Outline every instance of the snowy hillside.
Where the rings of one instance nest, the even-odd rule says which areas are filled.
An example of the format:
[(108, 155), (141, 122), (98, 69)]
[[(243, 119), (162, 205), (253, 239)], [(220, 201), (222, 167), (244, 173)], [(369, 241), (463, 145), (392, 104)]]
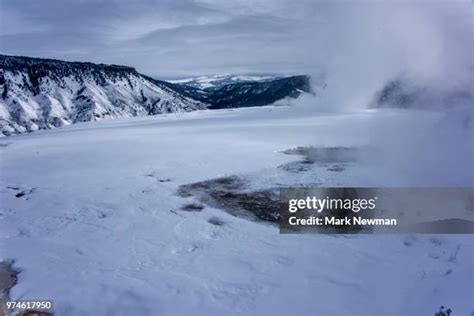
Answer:
[[(276, 77), (259, 80), (231, 80), (233, 83), (225, 83), (204, 89), (197, 88), (184, 84), (171, 84), (172, 88), (191, 98), (201, 101), (208, 104), (210, 109), (249, 107), (269, 105), (283, 99), (297, 98), (304, 93), (310, 93), (315, 94), (312, 85), (316, 85), (324, 89), (325, 81), (310, 82), (310, 77), (303, 75), (294, 75), (280, 78)], [(230, 77), (235, 79), (237, 77)]]
[(74, 63), (51, 60), (17, 57), (0, 56), (0, 80), (2, 97), (0, 101), (0, 129), (6, 135), (62, 126), (74, 123), (109, 118), (139, 116), (164, 113), (188, 111), (206, 108), (205, 104), (182, 95), (159, 83), (151, 81), (141, 75), (132, 68), (128, 67), (111, 65), (99, 65), (88, 63)]

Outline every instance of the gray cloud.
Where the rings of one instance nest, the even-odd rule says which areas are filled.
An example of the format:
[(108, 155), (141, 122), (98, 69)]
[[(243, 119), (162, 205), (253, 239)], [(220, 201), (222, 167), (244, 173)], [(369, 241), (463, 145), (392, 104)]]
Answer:
[(2, 53), (131, 65), (142, 72), (163, 77), (223, 73), (289, 73), (313, 73), (325, 70), (336, 77), (343, 73), (346, 80), (340, 80), (340, 85), (351, 79), (355, 84), (362, 75), (369, 81), (402, 72), (413, 72), (420, 76), (441, 76), (459, 70), (466, 65), (453, 60), (469, 60), (467, 54), (472, 52), (472, 23), (473, 11), (471, 2), (458, 0), (426, 1), (384, 1), (244, 0), (162, 0), (110, 1), (74, 0), (70, 1), (50, 0), (39, 1), (19, 0), (1, 0), (0, 33), (0, 48)]

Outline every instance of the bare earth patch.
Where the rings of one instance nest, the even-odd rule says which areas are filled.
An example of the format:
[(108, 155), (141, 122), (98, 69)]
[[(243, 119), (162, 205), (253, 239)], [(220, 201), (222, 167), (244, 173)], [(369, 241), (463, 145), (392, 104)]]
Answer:
[(4, 261), (0, 262), (0, 316), (7, 315), (7, 311), (4, 310), (5, 302), (9, 300), (9, 292), (12, 287), (16, 284), (18, 271), (13, 268), (13, 261)]
[(279, 218), (278, 192), (271, 190), (264, 190), (256, 192), (243, 192), (246, 186), (245, 182), (242, 178), (236, 176), (232, 176), (199, 182), (181, 186), (177, 192), (184, 197), (195, 196), (203, 203), (216, 208), (222, 209), (235, 216), (247, 218), (253, 220), (260, 220), (272, 222), (277, 222)]
[[(249, 189), (250, 180), (244, 176), (229, 176), (183, 185), (178, 190), (178, 194), (183, 197), (189, 197), (194, 196), (202, 203), (217, 208), (222, 209), (235, 216), (242, 217), (252, 220), (258, 220), (275, 223), (279, 221), (280, 217), (279, 210), (279, 190), (280, 186), (276, 183), (268, 187), (253, 191)], [(279, 169), (289, 173), (301, 173), (309, 171), (317, 165), (327, 166), (329, 171), (335, 171), (339, 172), (345, 170), (345, 165), (355, 162), (359, 148), (351, 147), (331, 147), (325, 148), (303, 147), (298, 147), (282, 152), (288, 155), (298, 155), (304, 158), (300, 161), (292, 162), (278, 166)], [(318, 185), (315, 180), (314, 186)]]

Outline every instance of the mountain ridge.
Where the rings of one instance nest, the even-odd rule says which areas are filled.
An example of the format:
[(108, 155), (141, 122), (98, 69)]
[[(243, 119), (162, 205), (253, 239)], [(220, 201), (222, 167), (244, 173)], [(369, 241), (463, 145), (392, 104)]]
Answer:
[(296, 98), (302, 93), (311, 91), (309, 76), (295, 76), (260, 82), (256, 81), (250, 82), (229, 84), (214, 90), (206, 90), (156, 79), (140, 73), (133, 67), (110, 64), (98, 64), (87, 62), (76, 62), (21, 56), (0, 55), (0, 127), (3, 137), (37, 130), (53, 128), (76, 123), (118, 117), (127, 117), (153, 115), (165, 113), (194, 111), (194, 110), (266, 105), (287, 97)]
[(295, 75), (287, 75), (267, 74), (263, 75), (249, 74), (216, 74), (212, 75), (199, 76), (179, 79), (167, 80), (174, 84), (186, 85), (205, 90), (210, 89), (215, 89), (223, 86), (229, 84), (247, 82), (258, 82), (278, 79), (286, 77), (291, 77)]

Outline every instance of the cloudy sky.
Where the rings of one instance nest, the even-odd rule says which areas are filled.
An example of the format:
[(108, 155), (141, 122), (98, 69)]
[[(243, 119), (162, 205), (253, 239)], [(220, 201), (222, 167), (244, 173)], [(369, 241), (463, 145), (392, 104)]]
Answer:
[(467, 59), (467, 53), (472, 52), (472, 1), (453, 0), (435, 1), (354, 0), (334, 1), (298, 0), (129, 0), (103, 1), (81, 0), (0, 0), (0, 52), (4, 54), (44, 57), (72, 60), (122, 64), (136, 67), (140, 72), (164, 78), (221, 73), (311, 73), (339, 64), (338, 69), (360, 68), (355, 76), (368, 64), (383, 65), (389, 72), (409, 64), (422, 72), (439, 68), (440, 59)]

